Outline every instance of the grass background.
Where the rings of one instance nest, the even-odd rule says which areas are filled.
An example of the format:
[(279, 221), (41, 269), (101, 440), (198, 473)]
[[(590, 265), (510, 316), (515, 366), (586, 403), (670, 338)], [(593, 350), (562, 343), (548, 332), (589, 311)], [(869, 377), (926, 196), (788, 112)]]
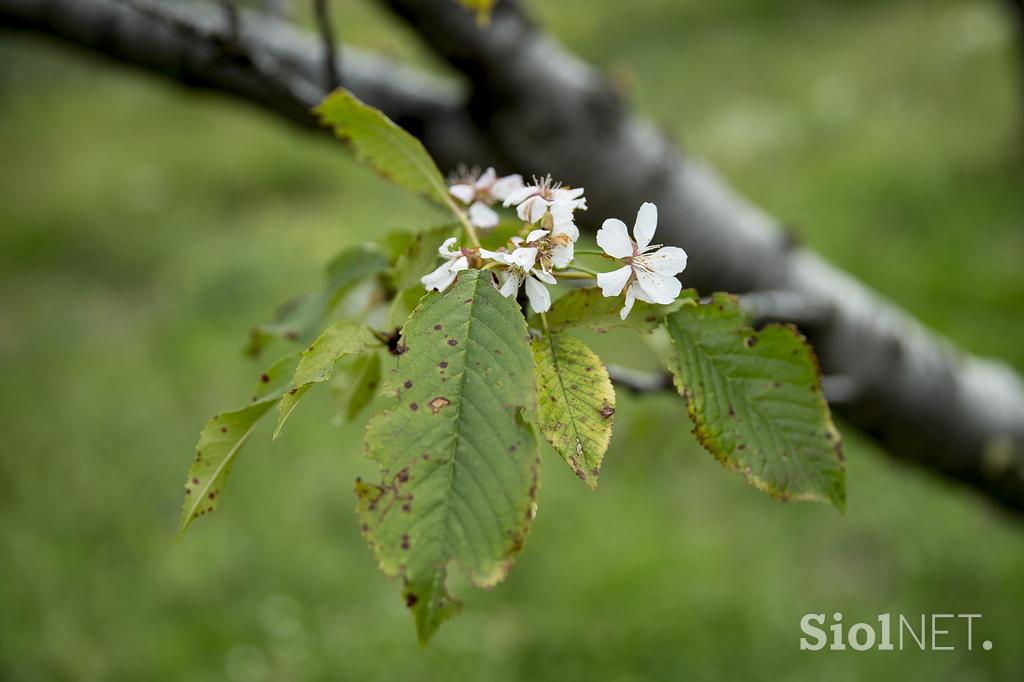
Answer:
[[(1018, 680), (1024, 676), (1024, 539), (1020, 526), (968, 492), (891, 461), (847, 428), (850, 512), (845, 518), (820, 505), (781, 505), (748, 488), (694, 444), (677, 399), (622, 397), (599, 492), (587, 491), (550, 452), (546, 454), (539, 514), (525, 552), (504, 585), (485, 593), (454, 581), (467, 610), (421, 652), (397, 591), (378, 572), (354, 521), (353, 479), (375, 473), (361, 453), (360, 426), (334, 427), (327, 393), (305, 403), (276, 445), (261, 430), (237, 463), (223, 510), (174, 544), (182, 478), (204, 419), (244, 398), (260, 368), (241, 355), (248, 329), (286, 296), (318, 286), (321, 267), (337, 249), (387, 229), (420, 227), (432, 217), (331, 146), (230, 101), (188, 92), (34, 38), (4, 34), (0, 48), (0, 488), (0, 677), (10, 680), (480, 680), (819, 679)], [(998, 356), (1024, 371), (1022, 108), (1011, 28), (998, 3), (981, 1), (648, 0), (633, 3), (537, 2), (534, 11), (568, 46), (609, 71), (646, 113), (787, 224), (795, 235), (972, 351)], [(993, 640), (992, 652), (798, 652), (800, 616), (841, 610), (848, 624), (884, 613), (982, 613), (976, 638)], [(349, 0), (335, 4), (347, 40), (438, 66), (371, 6)]]

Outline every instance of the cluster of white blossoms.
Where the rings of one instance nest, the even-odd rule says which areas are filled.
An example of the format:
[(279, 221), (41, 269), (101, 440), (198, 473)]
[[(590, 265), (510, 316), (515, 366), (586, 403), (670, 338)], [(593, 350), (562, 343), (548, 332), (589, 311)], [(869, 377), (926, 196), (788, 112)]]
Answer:
[(558, 276), (573, 274), (577, 276), (595, 275), (604, 296), (617, 298), (625, 289), (625, 302), (620, 314), (625, 320), (637, 299), (650, 303), (669, 304), (678, 296), (682, 286), (676, 277), (686, 266), (686, 254), (682, 249), (650, 244), (657, 225), (657, 209), (653, 203), (644, 203), (638, 214), (631, 239), (623, 222), (616, 219), (607, 219), (597, 234), (597, 241), (606, 256), (622, 261), (623, 267), (608, 273), (596, 273), (571, 265), (579, 232), (574, 220), (574, 211), (587, 209), (583, 188), (564, 187), (547, 176), (525, 186), (520, 175), (511, 175), (499, 178), (492, 167), (481, 173), (462, 172), (449, 188), (450, 193), (466, 206), (469, 222), (475, 228), (487, 229), (497, 225), (500, 218), (490, 206), (500, 200), (506, 208), (515, 206), (518, 217), (524, 223), (520, 235), (512, 237), (507, 245), (496, 251), (480, 248), (452, 248), (457, 238), (448, 238), (437, 251), (445, 262), (420, 279), (427, 290), (444, 291), (454, 282), (459, 272), (472, 266), (496, 270), (500, 294), (513, 298), (523, 285), (531, 308), (536, 312), (545, 313), (552, 304), (547, 286), (556, 284)]

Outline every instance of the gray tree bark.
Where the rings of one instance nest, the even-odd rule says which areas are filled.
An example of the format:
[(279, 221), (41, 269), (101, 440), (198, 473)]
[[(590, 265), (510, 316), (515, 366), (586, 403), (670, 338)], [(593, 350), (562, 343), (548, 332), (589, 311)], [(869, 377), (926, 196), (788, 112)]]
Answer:
[[(838, 414), (876, 439), (891, 455), (965, 482), (1012, 509), (1024, 512), (1024, 381), (1006, 366), (965, 353), (815, 254), (792, 243), (778, 222), (736, 194), (708, 165), (684, 155), (649, 123), (630, 114), (606, 79), (536, 28), (513, 2), (502, 2), (486, 28), (451, 0), (382, 0), (472, 84), (469, 92), (348, 48), (337, 70), (344, 85), (421, 138), (443, 168), (464, 161), (556, 176), (587, 189), (592, 215), (630, 218), (644, 200), (659, 205), (659, 233), (666, 242), (684, 246), (691, 256), (684, 283), (704, 291), (760, 292), (745, 300), (758, 318), (796, 321), (814, 344), (823, 368), (843, 397), (834, 406)], [(1, 24), (45, 33), (191, 85), (225, 91), (308, 127), (316, 125), (307, 111), (323, 94), (323, 46), (284, 25), (243, 13), (235, 28), (222, 12), (199, 5), (176, 6), (139, 0), (0, 0)]]

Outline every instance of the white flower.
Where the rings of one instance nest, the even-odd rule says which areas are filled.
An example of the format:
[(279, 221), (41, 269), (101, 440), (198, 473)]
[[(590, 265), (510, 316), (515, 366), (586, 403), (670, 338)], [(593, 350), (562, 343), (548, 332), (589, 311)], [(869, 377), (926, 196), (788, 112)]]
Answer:
[(490, 167), (477, 178), (474, 173), (467, 173), (461, 182), (456, 182), (449, 187), (450, 194), (469, 207), (468, 212), (470, 222), (476, 227), (484, 229), (495, 227), (499, 221), (498, 214), (489, 206), (496, 201), (504, 201), (509, 195), (524, 187), (521, 175), (515, 174), (498, 178), (494, 169)]
[(551, 306), (550, 294), (544, 284), (554, 285), (557, 281), (551, 274), (542, 268), (536, 268), (539, 252), (539, 247), (528, 245), (547, 234), (545, 230), (536, 230), (530, 233), (525, 241), (517, 237), (512, 240), (516, 247), (512, 252), (480, 250), (481, 257), (492, 259), (509, 267), (499, 273), (499, 293), (506, 298), (515, 296), (521, 286), (525, 283), (527, 297), (531, 307), (536, 312), (546, 312)]
[(552, 224), (572, 222), (572, 212), (577, 209), (586, 210), (586, 200), (583, 196), (584, 188), (567, 189), (553, 182), (550, 175), (540, 179), (534, 178), (534, 184), (522, 188), (508, 195), (503, 202), (505, 206), (517, 205), (517, 214), (523, 221), (533, 224), (541, 222), (546, 214), (550, 212), (552, 217)]
[(438, 248), (438, 252), (445, 262), (431, 273), (420, 278), (427, 291), (435, 290), (444, 291), (455, 281), (458, 272), (469, 268), (468, 258), (458, 249), (452, 251), (448, 249), (457, 239), (452, 237), (445, 240), (442, 245)]
[(650, 244), (657, 226), (657, 207), (652, 203), (644, 203), (638, 212), (633, 231), (634, 239), (630, 239), (626, 226), (621, 220), (607, 219), (597, 234), (597, 242), (608, 255), (622, 260), (626, 265), (618, 270), (598, 274), (597, 281), (605, 297), (617, 296), (626, 288), (625, 303), (620, 315), (622, 319), (626, 318), (636, 299), (650, 303), (669, 304), (675, 300), (681, 289), (681, 283), (675, 276), (685, 269), (687, 262), (687, 255), (683, 249)]

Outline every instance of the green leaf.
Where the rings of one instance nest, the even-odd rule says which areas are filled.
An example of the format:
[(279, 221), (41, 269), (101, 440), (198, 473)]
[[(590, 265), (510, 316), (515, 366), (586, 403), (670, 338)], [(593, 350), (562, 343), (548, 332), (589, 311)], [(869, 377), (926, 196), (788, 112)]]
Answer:
[(369, 347), (382, 345), (381, 341), (369, 327), (352, 321), (341, 321), (329, 327), (301, 354), (301, 358), (292, 378), (292, 386), (282, 397), (278, 406), (279, 412), (278, 422), (273, 435), (274, 440), (278, 438), (285, 423), (304, 395), (313, 384), (324, 382), (331, 378), (335, 363), (343, 357), (361, 352)]
[(358, 508), (364, 531), (385, 575), (403, 577), (403, 597), (414, 616), (421, 643), (426, 643), (442, 623), (462, 609), (445, 588), (447, 565), (454, 559), (477, 585), (488, 587), (501, 581), (524, 542), (533, 513), (539, 466), (535, 436), (527, 422), (535, 408), (533, 368), (527, 326), (516, 303), (499, 295), (488, 272), (467, 269), (448, 292), (428, 294), (403, 328), (402, 345), (405, 349), (381, 394), (396, 395), (393, 405), (371, 418), (366, 435), (368, 455), (382, 466), (382, 485), (357, 482)]
[(447, 186), (438, 168), (420, 141), (398, 126), (377, 109), (364, 104), (344, 88), (339, 88), (327, 96), (314, 110), (322, 124), (332, 127), (338, 136), (349, 141), (359, 159), (368, 163), (382, 176), (405, 189), (424, 196), (446, 206), (451, 206)]
[[(556, 300), (546, 315), (549, 330), (555, 331), (575, 327), (584, 327), (599, 332), (604, 332), (613, 328), (626, 327), (649, 333), (659, 326), (667, 315), (682, 305), (682, 300), (670, 305), (657, 305), (637, 301), (626, 320), (621, 319), (620, 314), (623, 304), (623, 297), (604, 297), (599, 288), (589, 287), (572, 290)], [(531, 317), (531, 326), (538, 329), (543, 326), (538, 315)]]
[(284, 304), (276, 313), (271, 321), (256, 327), (252, 330), (248, 352), (255, 356), (274, 338), (304, 341), (312, 337), (323, 325), (325, 320), (344, 295), (360, 282), (385, 271), (390, 264), (384, 252), (372, 245), (358, 245), (345, 250), (335, 257), (326, 267), (326, 284), (323, 290), (298, 297)]
[(537, 413), (539, 426), (546, 439), (580, 479), (595, 490), (602, 461), (609, 444), (612, 430), (612, 416), (615, 411), (615, 394), (607, 370), (596, 354), (581, 341), (565, 333), (550, 332), (541, 337), (534, 338), (532, 346), (536, 369), (538, 408)]
[(688, 414), (695, 425), (694, 432), (700, 442), (726, 466), (742, 474), (750, 484), (780, 499), (830, 502), (841, 510), (845, 510), (845, 472), (841, 441), (822, 393), (820, 372), (814, 352), (793, 326), (769, 325), (759, 332), (750, 328), (735, 296), (715, 294), (710, 303), (683, 307), (668, 317), (665, 324), (677, 350), (671, 366), (677, 389), (686, 398)]
[(343, 373), (334, 384), (334, 389), (339, 409), (338, 421), (352, 421), (374, 398), (381, 381), (381, 361), (379, 353), (371, 353), (359, 358), (344, 369)]
[(261, 375), (250, 404), (244, 408), (219, 414), (210, 419), (201, 432), (195, 458), (189, 469), (186, 481), (184, 502), (178, 532), (179, 539), (196, 519), (216, 510), (229, 473), (236, 457), (251, 435), (261, 417), (269, 411), (290, 386), (290, 379), (300, 359), (300, 353), (294, 352), (279, 359)]

